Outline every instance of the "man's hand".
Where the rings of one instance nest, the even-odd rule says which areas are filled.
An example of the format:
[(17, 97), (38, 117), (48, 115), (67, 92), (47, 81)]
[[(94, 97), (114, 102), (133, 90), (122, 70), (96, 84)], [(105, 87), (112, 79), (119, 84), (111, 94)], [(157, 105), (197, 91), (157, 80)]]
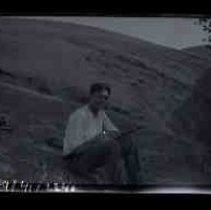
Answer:
[(112, 139), (118, 139), (116, 138), (120, 137), (121, 133), (117, 131), (107, 131), (108, 138), (109, 137)]
[(109, 140), (113, 140), (117, 139), (120, 135), (120, 132), (116, 131), (104, 131), (103, 136), (104, 139)]
[(95, 138), (99, 139), (103, 141), (115, 140), (116, 139), (120, 136), (120, 132), (114, 131), (105, 131), (101, 133), (97, 136)]

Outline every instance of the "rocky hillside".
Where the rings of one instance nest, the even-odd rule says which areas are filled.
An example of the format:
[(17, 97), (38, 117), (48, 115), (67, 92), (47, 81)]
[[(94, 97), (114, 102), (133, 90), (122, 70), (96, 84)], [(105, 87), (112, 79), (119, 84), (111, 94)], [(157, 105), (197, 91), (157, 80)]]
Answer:
[(209, 60), (211, 56), (211, 46), (209, 45), (204, 45), (202, 46), (190, 47), (188, 48), (182, 49), (186, 52), (199, 57), (202, 58)]
[[(189, 111), (192, 106), (188, 102), (198, 90), (199, 81), (205, 77), (211, 66), (210, 61), (183, 50), (176, 50), (115, 33), (102, 30), (92, 27), (73, 24), (46, 21), (0, 18), (0, 84), (1, 88), (0, 97), (0, 112), (8, 115), (12, 130), (0, 130), (0, 177), (11, 179), (38, 181), (55, 180), (72, 181), (66, 175), (61, 156), (61, 148), (64, 131), (68, 115), (76, 108), (86, 103), (89, 85), (93, 82), (100, 81), (105, 81), (110, 83), (112, 87), (112, 95), (110, 107), (108, 114), (123, 132), (138, 125), (143, 128), (130, 136), (138, 150), (140, 165), (140, 170), (135, 170), (136, 179), (134, 184), (202, 184), (210, 183), (209, 161), (205, 160), (206, 147), (201, 138), (189, 131), (189, 127), (182, 124), (190, 116)], [(203, 100), (205, 96), (201, 93), (199, 97)], [(202, 112), (197, 108), (197, 113)], [(192, 123), (192, 119), (187, 123)]]

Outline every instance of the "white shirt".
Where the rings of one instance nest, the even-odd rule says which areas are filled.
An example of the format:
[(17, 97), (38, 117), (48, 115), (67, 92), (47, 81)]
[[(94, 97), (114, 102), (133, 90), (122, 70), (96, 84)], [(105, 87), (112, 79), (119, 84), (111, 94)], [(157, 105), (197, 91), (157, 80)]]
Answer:
[(93, 114), (90, 110), (88, 106), (89, 105), (87, 105), (78, 109), (72, 114), (69, 116), (68, 123), (66, 128), (65, 135), (63, 142), (63, 154), (66, 155), (70, 154), (75, 148), (84, 143), (92, 139), (103, 131), (119, 131), (110, 120), (106, 114), (105, 111), (101, 110), (95, 117)]

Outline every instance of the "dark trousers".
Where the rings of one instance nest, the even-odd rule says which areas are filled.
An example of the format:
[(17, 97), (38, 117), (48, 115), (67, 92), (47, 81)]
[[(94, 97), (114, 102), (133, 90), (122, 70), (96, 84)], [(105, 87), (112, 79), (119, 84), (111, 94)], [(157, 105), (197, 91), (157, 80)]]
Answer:
[(75, 174), (75, 176), (81, 176), (90, 180), (90, 185), (94, 182), (99, 182), (95, 179), (100, 170), (102, 177), (100, 178), (104, 180), (106, 184), (112, 184), (117, 185), (122, 184), (126, 184), (125, 171), (124, 163), (122, 157), (122, 153), (121, 146), (119, 142), (115, 140), (109, 140), (105, 141), (97, 139), (95, 139), (81, 145), (74, 151), (69, 156), (65, 157), (66, 162), (70, 172)]

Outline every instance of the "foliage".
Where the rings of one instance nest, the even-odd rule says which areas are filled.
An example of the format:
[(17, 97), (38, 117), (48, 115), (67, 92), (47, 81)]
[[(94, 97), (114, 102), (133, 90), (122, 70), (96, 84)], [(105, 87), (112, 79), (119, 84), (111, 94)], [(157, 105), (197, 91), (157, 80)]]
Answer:
[(209, 46), (211, 43), (211, 17), (201, 17), (194, 23), (197, 25), (201, 26), (203, 31), (205, 32), (206, 36), (202, 41), (206, 42)]

